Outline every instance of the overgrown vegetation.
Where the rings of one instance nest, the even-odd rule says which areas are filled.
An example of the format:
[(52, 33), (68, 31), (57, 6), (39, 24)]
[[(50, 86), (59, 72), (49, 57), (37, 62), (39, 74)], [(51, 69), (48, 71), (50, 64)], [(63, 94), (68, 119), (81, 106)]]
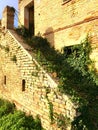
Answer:
[(31, 116), (26, 116), (24, 112), (18, 111), (16, 111), (14, 104), (11, 104), (10, 102), (0, 99), (0, 130), (43, 130), (41, 126), (41, 122), (39, 118), (40, 117), (36, 117), (36, 119), (32, 119), (34, 118)]
[(33, 48), (33, 53), (41, 65), (49, 72), (54, 73), (54, 71), (59, 79), (59, 86), (58, 86), (61, 92), (68, 94), (73, 102), (79, 104), (79, 108), (76, 110), (81, 113), (72, 123), (72, 130), (97, 130), (98, 128), (98, 73), (96, 73), (96, 71), (94, 67), (94, 65), (89, 56), (92, 50), (90, 42), (90, 40), (88, 37), (81, 42), (81, 44), (69, 47), (64, 47), (63, 49), (63, 53), (57, 52), (59, 51), (54, 50), (54, 48), (51, 48), (47, 40), (42, 38), (41, 36), (36, 36), (29, 38), (31, 37), (25, 39), (28, 44)]
[(13, 55), (11, 59), (12, 61), (16, 63), (17, 61), (17, 59), (16, 55)]
[(61, 114), (54, 113), (56, 114), (54, 115), (56, 124), (58, 127), (59, 128), (62, 130), (66, 130), (70, 124), (71, 122), (69, 118), (68, 117)]
[(50, 93), (50, 91), (47, 87), (46, 89), (46, 98), (48, 102), (49, 112), (49, 117), (51, 121), (51, 125), (52, 124), (54, 123), (54, 119), (53, 106), (52, 102), (50, 101), (48, 97), (48, 93)]
[(16, 28), (16, 32), (21, 36), (24, 38), (29, 37), (31, 36), (28, 30), (29, 29), (27, 29), (23, 26)]

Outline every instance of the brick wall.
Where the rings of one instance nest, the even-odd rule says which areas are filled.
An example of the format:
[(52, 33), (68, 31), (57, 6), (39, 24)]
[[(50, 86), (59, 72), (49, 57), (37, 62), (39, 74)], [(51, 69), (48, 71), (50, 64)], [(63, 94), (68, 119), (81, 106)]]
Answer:
[[(76, 105), (73, 104), (70, 100), (68, 96), (60, 93), (57, 88), (57, 84), (56, 80), (53, 80), (51, 76), (44, 70), (43, 69), (34, 58), (30, 47), (25, 44), (24, 44), (23, 40), (18, 37), (14, 31), (8, 30), (5, 34), (1, 34), (0, 43), (0, 97), (2, 97), (8, 99), (12, 101), (16, 104), (17, 109), (20, 109), (34, 116), (38, 115), (40, 116), (43, 127), (47, 130), (58, 130), (60, 129), (55, 126), (55, 124), (51, 125), (51, 121), (49, 117), (50, 115), (49, 103), (53, 104), (53, 113), (62, 114), (68, 117), (72, 120), (74, 119), (74, 118), (77, 114), (75, 108), (76, 110)], [(70, 126), (67, 128), (70, 129)], [(25, 82), (25, 83), (22, 82), (26, 81)], [(48, 101), (47, 99), (48, 96)]]
[(56, 0), (49, 1), (51, 0), (45, 1), (44, 0), (39, 2), (35, 1), (35, 34), (37, 34), (39, 32), (46, 37), (47, 37), (50, 42), (56, 49), (60, 49), (64, 46), (69, 46), (71, 45), (80, 43), (80, 41), (84, 39), (88, 32), (89, 33), (95, 33), (95, 36), (97, 33), (97, 44), (98, 42), (98, 2), (97, 0), (90, 1), (86, 0), (71, 0), (68, 2), (64, 4), (62, 4), (62, 2), (63, 0), (54, 1)]
[[(88, 33), (92, 38), (92, 42), (93, 44), (96, 48), (93, 52), (91, 57), (95, 62), (96, 60), (95, 67), (98, 68), (98, 0), (88, 1), (90, 0), (68, 0), (68, 1), (64, 3), (62, 1), (64, 0), (51, 0), (53, 1), (47, 0), (48, 1), (42, 0), (37, 0), (35, 1), (34, 2), (34, 11), (35, 35), (37, 35), (39, 33), (43, 36), (47, 38), (53, 47), (54, 46), (56, 49), (61, 50), (63, 46), (68, 46), (81, 43), (81, 42), (87, 35)], [(25, 0), (21, 0), (20, 5), (19, 3), (20, 15), (20, 20), (23, 24), (24, 16), (22, 12), (23, 12), (25, 6), (29, 4), (28, 3), (32, 1), (33, 3), (33, 0), (29, 1)]]
[[(29, 15), (27, 11), (27, 7), (30, 3), (32, 6), (34, 2), (32, 1), (34, 0), (20, 0), (19, 3), (19, 26), (24, 25), (28, 28), (28, 23), (27, 25), (28, 21), (25, 20), (29, 20), (29, 16), (27, 15)], [(26, 22), (27, 22), (27, 23), (26, 24)]]
[(6, 29), (13, 29), (14, 27), (14, 8), (10, 7), (11, 6), (6, 6), (4, 9), (3, 13), (2, 16), (3, 14), (2, 21), (2, 27)]

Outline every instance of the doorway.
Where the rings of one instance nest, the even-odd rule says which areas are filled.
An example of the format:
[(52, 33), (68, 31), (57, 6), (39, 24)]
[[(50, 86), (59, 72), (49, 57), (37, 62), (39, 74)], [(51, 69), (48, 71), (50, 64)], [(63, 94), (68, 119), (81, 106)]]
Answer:
[(29, 31), (31, 35), (34, 35), (34, 6), (33, 6), (29, 8)]
[(29, 3), (26, 7), (25, 5), (24, 12), (24, 26), (28, 29), (31, 36), (34, 35), (34, 3), (32, 2), (33, 3)]

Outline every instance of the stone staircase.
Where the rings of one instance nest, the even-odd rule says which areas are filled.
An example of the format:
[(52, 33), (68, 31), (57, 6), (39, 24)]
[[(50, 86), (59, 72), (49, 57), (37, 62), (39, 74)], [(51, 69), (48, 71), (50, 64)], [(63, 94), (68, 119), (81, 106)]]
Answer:
[[(1, 75), (0, 80), (4, 74), (8, 78), (6, 87), (2, 86), (1, 82), (0, 85), (0, 96), (5, 97), (7, 98), (5, 99), (9, 99), (15, 103), (17, 108), (30, 114), (34, 116), (39, 115), (41, 119), (42, 125), (46, 130), (59, 130), (59, 128), (57, 128), (56, 124), (51, 125), (53, 124), (50, 123), (53, 115), (51, 115), (50, 110), (50, 106), (51, 108), (53, 104), (53, 112), (51, 109), (51, 112), (59, 114), (58, 115), (58, 117), (61, 113), (63, 116), (66, 116), (72, 120), (76, 117), (77, 113), (76, 112), (76, 105), (73, 104), (68, 96), (59, 92), (57, 88), (58, 84), (43, 68), (36, 60), (32, 52), (32, 48), (26, 44), (24, 42), (21, 37), (17, 35), (15, 31), (11, 30), (7, 30), (5, 34), (6, 35), (2, 35), (2, 40), (0, 41), (0, 45), (5, 47), (2, 47), (5, 49), (0, 48), (0, 59), (2, 59), (2, 62), (1, 62), (3, 66), (0, 66), (1, 67), (3, 67), (3, 75), (1, 72), (0, 77)], [(5, 52), (6, 47), (10, 49), (8, 52)], [(69, 125), (67, 130), (70, 130), (71, 125)], [(12, 60), (13, 57), (17, 59)], [(25, 84), (20, 84), (24, 82), (25, 80)]]

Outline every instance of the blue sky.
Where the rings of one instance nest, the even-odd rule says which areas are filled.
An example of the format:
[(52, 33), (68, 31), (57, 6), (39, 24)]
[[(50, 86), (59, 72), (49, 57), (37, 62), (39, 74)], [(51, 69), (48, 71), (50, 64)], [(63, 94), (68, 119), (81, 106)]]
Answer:
[[(2, 13), (5, 7), (8, 5), (15, 8), (17, 11), (18, 9), (18, 0), (0, 0), (0, 20), (2, 17)], [(14, 22), (15, 20), (15, 26), (17, 26), (17, 24), (18, 18), (16, 16)]]

